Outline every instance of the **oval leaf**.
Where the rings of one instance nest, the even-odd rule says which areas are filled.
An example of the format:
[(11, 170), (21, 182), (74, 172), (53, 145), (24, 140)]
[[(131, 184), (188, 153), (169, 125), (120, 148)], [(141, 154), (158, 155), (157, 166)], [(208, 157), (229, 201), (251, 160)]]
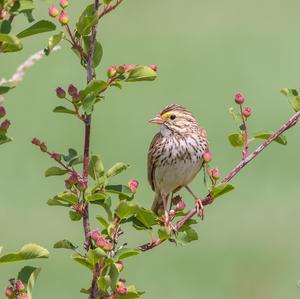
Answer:
[(104, 175), (104, 167), (102, 161), (100, 157), (96, 155), (92, 155), (90, 159), (89, 166), (89, 174), (94, 180), (98, 180), (100, 178)]
[(91, 31), (92, 26), (98, 23), (98, 15), (95, 9), (94, 4), (91, 4), (87, 6), (80, 17), (76, 25), (78, 33), (83, 36), (88, 35)]
[(107, 172), (107, 176), (108, 178), (111, 177), (118, 175), (120, 173), (130, 167), (130, 165), (126, 163), (120, 162), (117, 163), (110, 168)]
[(244, 139), (242, 134), (232, 134), (228, 136), (228, 139), (230, 143), (233, 147), (239, 147), (239, 148), (244, 146)]
[(234, 188), (234, 186), (230, 184), (222, 183), (214, 187), (213, 188), (213, 189), (211, 193), (211, 194), (213, 198), (214, 199), (220, 196), (233, 190)]
[(74, 245), (68, 240), (64, 239), (65, 240), (61, 240), (57, 242), (53, 245), (54, 248), (59, 249), (59, 248), (68, 249), (74, 250), (79, 247)]
[(28, 28), (24, 30), (18, 34), (17, 35), (18, 38), (22, 38), (37, 34), (47, 32), (52, 31), (56, 29), (56, 25), (53, 23), (49, 21), (43, 20), (41, 20), (39, 21)]
[(0, 263), (11, 263), (13, 262), (25, 260), (39, 258), (48, 258), (49, 254), (49, 252), (44, 248), (36, 244), (34, 244), (30, 243), (23, 246), (18, 252), (10, 253), (7, 254), (0, 257)]
[(134, 69), (130, 72), (128, 77), (125, 81), (129, 82), (144, 81), (153, 81), (157, 76), (156, 72), (149, 67), (147, 66), (140, 66)]
[(17, 279), (22, 281), (25, 286), (27, 290), (28, 298), (32, 298), (32, 291), (36, 280), (41, 270), (41, 268), (39, 268), (28, 266), (24, 266), (18, 274), (18, 278)]
[(63, 113), (75, 115), (77, 113), (74, 111), (69, 109), (64, 107), (65, 106), (58, 106), (54, 108), (53, 112), (58, 113)]
[[(272, 132), (263, 132), (259, 133), (253, 136), (256, 139), (265, 140), (267, 139), (275, 133)], [(282, 145), (286, 145), (287, 144), (287, 140), (286, 136), (281, 134), (282, 135), (280, 135), (275, 139), (273, 140), (276, 142)]]
[(52, 176), (58, 176), (63, 175), (69, 172), (67, 171), (69, 170), (58, 168), (60, 167), (52, 167), (48, 169), (47, 169), (45, 173), (46, 178), (47, 177)]

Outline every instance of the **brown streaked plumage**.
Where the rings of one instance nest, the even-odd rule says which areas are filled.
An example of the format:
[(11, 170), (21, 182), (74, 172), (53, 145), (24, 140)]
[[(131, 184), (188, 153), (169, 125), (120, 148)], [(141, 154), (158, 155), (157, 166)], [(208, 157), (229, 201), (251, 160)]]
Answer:
[(149, 121), (160, 125), (160, 132), (155, 135), (150, 145), (148, 156), (148, 180), (151, 187), (155, 193), (155, 197), (152, 205), (152, 209), (156, 214), (163, 203), (165, 214), (165, 219), (168, 224), (168, 213), (166, 209), (166, 202), (169, 194), (177, 191), (183, 187), (187, 187), (201, 169), (203, 164), (202, 157), (203, 153), (207, 151), (208, 147), (207, 135), (205, 130), (200, 127), (190, 111), (178, 104), (173, 104), (164, 108), (157, 116)]

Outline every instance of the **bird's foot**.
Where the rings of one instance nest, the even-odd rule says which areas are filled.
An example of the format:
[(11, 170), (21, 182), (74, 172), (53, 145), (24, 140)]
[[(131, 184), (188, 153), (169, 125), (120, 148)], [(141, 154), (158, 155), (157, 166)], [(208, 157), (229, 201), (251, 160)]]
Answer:
[(177, 232), (177, 230), (176, 226), (174, 226), (170, 220), (170, 216), (168, 212), (166, 210), (163, 218), (163, 220), (164, 226), (168, 228), (171, 231), (175, 233)]
[(202, 203), (201, 199), (197, 199), (195, 204), (196, 204), (197, 215), (201, 218), (202, 221), (204, 218), (204, 207)]

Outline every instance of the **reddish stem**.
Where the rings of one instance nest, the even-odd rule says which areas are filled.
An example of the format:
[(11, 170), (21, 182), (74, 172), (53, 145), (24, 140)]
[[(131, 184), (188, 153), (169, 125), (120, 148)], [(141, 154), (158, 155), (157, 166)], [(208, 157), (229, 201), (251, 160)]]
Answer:
[(123, 1), (124, 0), (117, 0), (117, 1), (113, 6), (112, 4), (104, 6), (104, 8), (99, 17), (99, 19), (106, 15), (107, 14), (118, 7)]
[(242, 105), (240, 105), (240, 110), (243, 123), (244, 128), (243, 132), (244, 130), (244, 141), (245, 145), (243, 150), (242, 153), (242, 158), (245, 159), (248, 153), (249, 147), (248, 133), (247, 120), (245, 116), (243, 114)]
[[(266, 148), (280, 135), (287, 130), (296, 125), (300, 117), (300, 111), (298, 111), (273, 134), (267, 139), (250, 154), (244, 159), (239, 162), (233, 169), (220, 183), (227, 183), (233, 179), (243, 168), (259, 154)], [(177, 231), (191, 218), (197, 213), (197, 208), (195, 207), (189, 211), (186, 216), (185, 216), (180, 220), (176, 223), (175, 228)], [(163, 241), (159, 239), (152, 242), (144, 244), (137, 248), (142, 251), (146, 251), (151, 249), (160, 245)], [(213, 199), (209, 193), (202, 201), (203, 206), (213, 203)]]

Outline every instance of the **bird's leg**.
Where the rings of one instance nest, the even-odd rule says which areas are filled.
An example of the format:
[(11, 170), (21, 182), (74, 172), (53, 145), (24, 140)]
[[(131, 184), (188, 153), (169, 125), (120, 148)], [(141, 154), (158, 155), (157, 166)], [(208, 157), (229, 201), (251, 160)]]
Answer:
[(204, 207), (202, 203), (201, 199), (198, 198), (188, 186), (185, 186), (185, 187), (190, 194), (192, 195), (195, 200), (196, 207), (198, 216), (203, 220), (204, 218)]
[(171, 196), (170, 202), (170, 206), (169, 210), (171, 210), (173, 205), (173, 198), (174, 194), (172, 191)]
[(169, 222), (169, 214), (167, 208), (167, 196), (165, 192), (161, 192), (162, 199), (163, 203), (164, 213), (164, 222), (165, 226), (168, 226)]

